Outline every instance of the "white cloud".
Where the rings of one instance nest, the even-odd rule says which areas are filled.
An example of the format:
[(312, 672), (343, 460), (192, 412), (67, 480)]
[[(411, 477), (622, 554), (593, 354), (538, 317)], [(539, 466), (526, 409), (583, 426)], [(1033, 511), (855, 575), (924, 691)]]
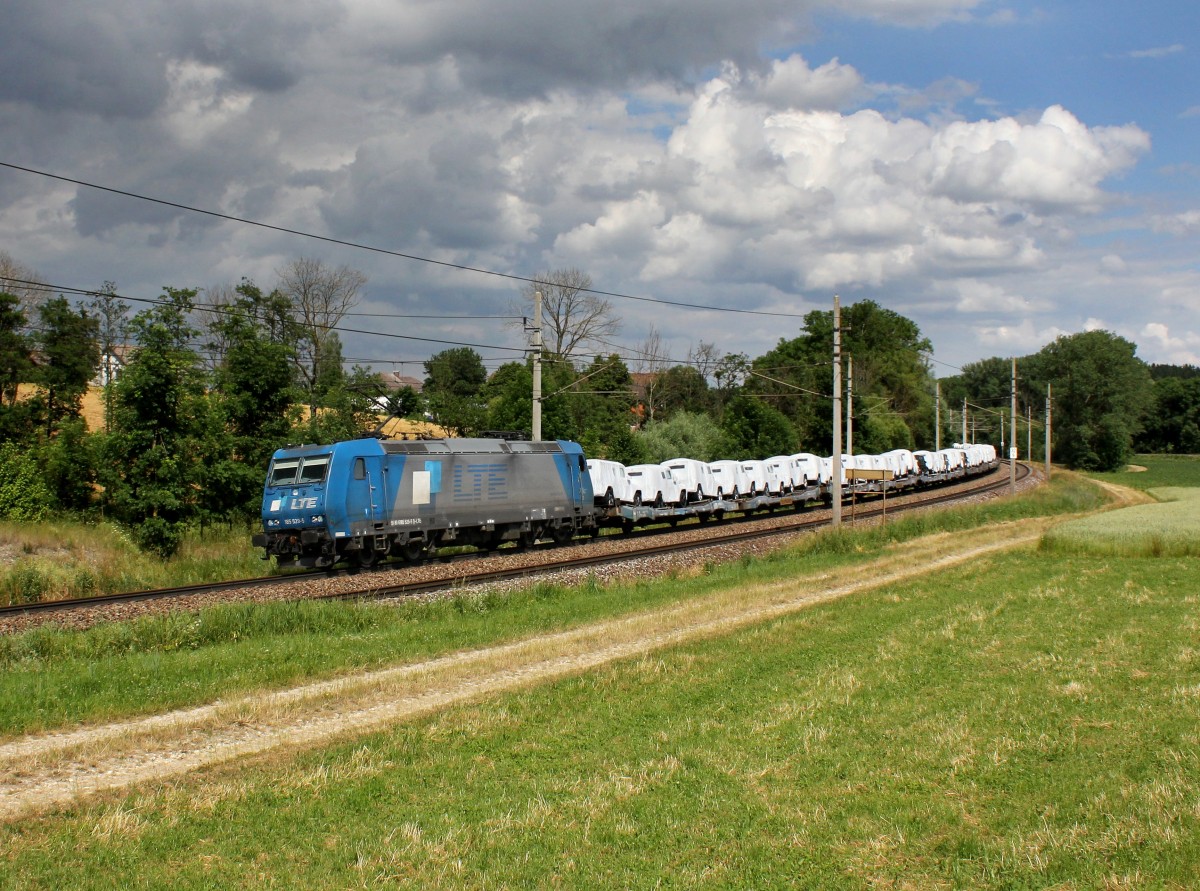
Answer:
[(825, 0), (822, 5), (831, 6), (841, 13), (872, 18), (902, 26), (928, 26), (950, 21), (967, 21), (973, 11), (981, 5), (981, 0)]
[(1149, 322), (1140, 332), (1142, 337), (1153, 345), (1154, 360), (1167, 364), (1185, 364), (1200, 365), (1200, 331), (1186, 331), (1179, 335), (1172, 335), (1168, 325), (1156, 322)]
[(980, 326), (975, 329), (975, 339), (980, 345), (992, 351), (990, 355), (1007, 356), (1027, 355), (1037, 351), (1046, 344), (1065, 334), (1071, 333), (1053, 325), (1038, 327), (1029, 319), (1024, 319), (1014, 324), (987, 326)]
[[(682, 8), (669, 0), (630, 5), (543, 0), (506, 7), (491, 3), (263, 2), (244, 26), (232, 24), (230, 0), (199, 5), (173, 18), (160, 0), (104, 1), (80, 23), (60, 30), (33, 0), (17, 0), (25, 27), (0, 39), (0, 76), (15, 71), (19, 39), (42, 39), (47, 57), (28, 61), (45, 79), (0, 80), (0, 154), (120, 188), (396, 251), (519, 275), (567, 264), (586, 269), (603, 290), (801, 314), (840, 290), (845, 301), (871, 296), (902, 312), (916, 307), (921, 325), (951, 351), (1033, 349), (1090, 316), (1125, 319), (1147, 295), (1182, 312), (1200, 305), (1200, 287), (1190, 266), (1157, 278), (1146, 270), (1141, 246), (1116, 242), (1103, 224), (1113, 182), (1147, 154), (1150, 136), (1136, 126), (1092, 127), (1059, 105), (1035, 114), (956, 120), (953, 109), (980, 87), (950, 77), (924, 85), (868, 83), (861, 70), (838, 59), (812, 65), (798, 54), (765, 58), (760, 47), (794, 43), (816, 8), (908, 26), (977, 17), (995, 6), (972, 0), (772, 0), (747, 7), (707, 0)], [(153, 294), (162, 283), (202, 286), (249, 275), (266, 285), (287, 257), (314, 250), (368, 271), (370, 299), (382, 306), (423, 300), (470, 314), (517, 291), (513, 282), (304, 241), (110, 196), (0, 176), (0, 237), (13, 255), (36, 268), (59, 270), (66, 284), (97, 284), (106, 279)], [(722, 338), (721, 348), (754, 352), (798, 331), (799, 321), (739, 320), (715, 330), (712, 317), (675, 313), (670, 320), (681, 343)], [(1197, 210), (1157, 216), (1157, 231), (1181, 242), (1200, 230)], [(617, 302), (631, 334), (658, 317), (646, 304)], [(1144, 235), (1147, 221), (1133, 211), (1121, 224)], [(131, 65), (117, 72), (107, 59), (125, 57)], [(480, 328), (475, 339), (508, 337)], [(1184, 331), (1174, 316), (1155, 319)]]
[(1171, 45), (1131, 51), (1127, 54), (1129, 58), (1136, 59), (1157, 59), (1179, 54), (1183, 53), (1186, 50), (1183, 44), (1176, 43)]
[(1181, 236), (1194, 232), (1200, 231), (1200, 210), (1189, 210), (1177, 214), (1155, 217), (1150, 220), (1150, 224), (1155, 231)]

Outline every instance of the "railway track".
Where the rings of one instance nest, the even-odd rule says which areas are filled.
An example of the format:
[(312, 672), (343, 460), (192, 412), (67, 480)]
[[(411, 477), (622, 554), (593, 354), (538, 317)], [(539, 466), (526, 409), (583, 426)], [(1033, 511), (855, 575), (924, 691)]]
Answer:
[[(304, 599), (345, 599), (369, 597), (414, 597), (465, 585), (500, 581), (723, 545), (734, 545), (825, 527), (831, 522), (829, 509), (747, 515), (737, 520), (702, 526), (691, 522), (672, 529), (646, 528), (625, 536), (609, 536), (563, 548), (542, 546), (522, 552), (502, 552), (494, 558), (482, 553), (435, 559), (419, 565), (391, 564), (371, 570), (328, 572), (320, 571), (190, 586), (31, 603), (0, 607), (0, 632), (17, 630), (50, 621), (80, 628), (142, 612), (198, 608), (216, 602), (257, 599), (256, 592), (267, 592), (267, 599), (295, 599), (296, 586), (321, 584), (326, 590), (304, 593)], [(1008, 488), (1010, 478), (1001, 469), (944, 490), (895, 494), (882, 501), (877, 495), (855, 504), (851, 512), (843, 511), (843, 522), (871, 520), (882, 515), (953, 502)], [(1026, 465), (1018, 464), (1018, 479), (1025, 479), (1031, 472)], [(618, 551), (607, 545), (620, 544)]]

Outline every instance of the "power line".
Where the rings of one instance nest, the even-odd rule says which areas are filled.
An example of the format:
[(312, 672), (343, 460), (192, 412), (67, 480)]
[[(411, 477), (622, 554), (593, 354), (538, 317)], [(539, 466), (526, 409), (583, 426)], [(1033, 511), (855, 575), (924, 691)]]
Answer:
[[(87, 188), (232, 222), (337, 245), (457, 270), (536, 285), (554, 286), (554, 282), (546, 282), (535, 278), (460, 264), (325, 236), (245, 218), (89, 182), (7, 162), (0, 161), (0, 166)], [(741, 309), (706, 305), (612, 292), (589, 288), (578, 288), (578, 292), (697, 310), (787, 318), (803, 318), (801, 314)]]
[[(314, 327), (324, 330), (373, 336), (454, 346), (493, 350), (501, 350), (520, 354), (526, 352), (528, 348), (430, 338), (352, 328), (316, 324)], [(63, 286), (59, 286), (46, 283), (6, 277), (3, 280), (35, 287), (49, 291), (76, 296), (94, 297), (109, 296), (116, 299), (161, 306), (172, 305), (167, 301), (154, 298), (133, 297), (113, 292), (107, 292)], [(231, 310), (209, 305), (205, 311), (226, 315), (232, 314)]]

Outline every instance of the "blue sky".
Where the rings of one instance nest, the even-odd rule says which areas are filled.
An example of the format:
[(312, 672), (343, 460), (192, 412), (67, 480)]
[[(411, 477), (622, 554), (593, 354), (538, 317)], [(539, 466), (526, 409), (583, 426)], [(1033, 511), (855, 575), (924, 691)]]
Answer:
[[(1029, 354), (1060, 335), (1101, 327), (1131, 339), (1147, 361), (1200, 363), (1200, 86), (1200, 4), (975, 0), (761, 0), (747, 7), (714, 0), (597, 4), (588, 0), (461, 0), (432, 4), (415, 0), (263, 0), (250, 8), (231, 0), (95, 0), (58, 4), (13, 0), (0, 11), (0, 161), (326, 237), (515, 276), (571, 267), (584, 270), (600, 291), (749, 312), (710, 312), (613, 297), (622, 331), (593, 349), (622, 351), (636, 367), (639, 345), (656, 330), (675, 361), (702, 343), (755, 356), (798, 332), (805, 312), (868, 298), (913, 318), (931, 340), (942, 374), (978, 358)], [(0, 252), (58, 287), (96, 287), (109, 280), (130, 296), (154, 297), (165, 284), (217, 295), (247, 276), (269, 289), (283, 264), (300, 255), (353, 266), (369, 277), (360, 306), (381, 332), (428, 339), (409, 341), (346, 333), (346, 356), (421, 376), (421, 360), (453, 340), (491, 344), (490, 364), (523, 347), (523, 333), (488, 318), (519, 306), (520, 282), (309, 240), (122, 198), (0, 167)], [(415, 320), (398, 316), (435, 313), (456, 318)]]

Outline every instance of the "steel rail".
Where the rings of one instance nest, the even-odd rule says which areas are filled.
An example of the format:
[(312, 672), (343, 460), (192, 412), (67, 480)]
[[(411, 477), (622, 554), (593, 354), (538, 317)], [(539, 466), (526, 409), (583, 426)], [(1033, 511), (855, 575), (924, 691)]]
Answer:
[[(795, 523), (767, 528), (726, 531), (700, 541), (678, 541), (668, 540), (651, 544), (638, 550), (617, 554), (595, 554), (570, 557), (549, 563), (532, 566), (505, 567), (452, 578), (398, 583), (364, 591), (321, 595), (313, 599), (382, 599), (412, 596), (446, 590), (465, 585), (532, 577), (577, 568), (624, 562), (672, 553), (678, 553), (814, 530), (831, 525), (830, 517), (807, 517)], [(1007, 475), (966, 491), (938, 494), (920, 501), (906, 500), (889, 509), (873, 492), (872, 501), (855, 511), (855, 519), (867, 520), (935, 505), (948, 504), (983, 493), (1006, 490), (1011, 484)], [(1018, 480), (1024, 480), (1031, 472), (1027, 465), (1018, 463)], [(993, 470), (979, 480), (986, 479), (997, 471)]]
[[(572, 557), (543, 564), (489, 570), (442, 579), (369, 586), (358, 592), (320, 595), (312, 599), (352, 599), (356, 597), (393, 597), (438, 591), (466, 584), (526, 577), (574, 568), (611, 563), (798, 532), (829, 525), (829, 517), (809, 517), (785, 526), (717, 533), (699, 542), (666, 541), (618, 554), (596, 554)], [(0, 618), (83, 610), (117, 604), (188, 598), (222, 592), (298, 583), (315, 579), (356, 574), (372, 579), (398, 569), (410, 568), (412, 564), (385, 564), (372, 570), (343, 569), (333, 573), (321, 570), (222, 582), (5, 605), (0, 606)], [(869, 519), (887, 512), (898, 513), (929, 505), (950, 503), (985, 492), (1007, 488), (1009, 482), (1007, 476), (966, 490), (940, 494), (914, 501), (912, 491), (896, 492), (892, 505), (883, 505), (877, 492), (855, 509), (855, 518)], [(437, 557), (428, 562), (476, 561), (493, 554), (487, 551), (446, 557)], [(744, 514), (736, 522), (767, 519), (759, 514)], [(646, 537), (652, 526), (634, 532), (633, 539)], [(685, 530), (661, 529), (663, 533), (694, 530), (697, 526), (689, 525)], [(1019, 464), (1023, 480), (1030, 472), (1027, 465)], [(536, 550), (554, 550), (555, 546), (542, 544)], [(993, 470), (976, 480), (987, 480), (997, 471)], [(781, 513), (772, 513), (777, 520)]]

